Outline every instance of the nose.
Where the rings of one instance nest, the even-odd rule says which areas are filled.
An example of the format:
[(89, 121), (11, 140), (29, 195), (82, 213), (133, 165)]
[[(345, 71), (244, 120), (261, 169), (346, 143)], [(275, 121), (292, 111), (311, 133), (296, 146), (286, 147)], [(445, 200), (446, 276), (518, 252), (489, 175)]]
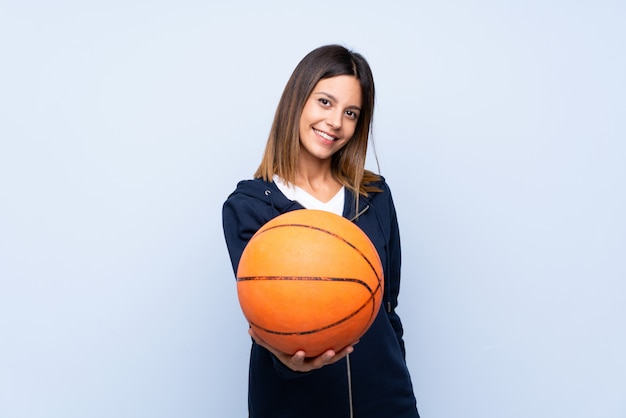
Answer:
[(336, 111), (329, 112), (326, 122), (329, 127), (335, 130), (337, 130), (341, 128), (342, 122), (343, 112), (338, 110)]

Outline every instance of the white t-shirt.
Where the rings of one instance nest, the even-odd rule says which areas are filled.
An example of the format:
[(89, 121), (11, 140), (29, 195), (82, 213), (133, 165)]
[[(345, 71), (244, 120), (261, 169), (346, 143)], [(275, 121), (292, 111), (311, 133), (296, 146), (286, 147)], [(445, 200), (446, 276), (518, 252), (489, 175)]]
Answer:
[(344, 202), (345, 194), (343, 185), (334, 197), (327, 202), (322, 202), (298, 186), (289, 184), (276, 175), (274, 175), (273, 180), (279, 189), (288, 199), (299, 202), (304, 207), (307, 209), (311, 209), (324, 210), (342, 216), (344, 207)]

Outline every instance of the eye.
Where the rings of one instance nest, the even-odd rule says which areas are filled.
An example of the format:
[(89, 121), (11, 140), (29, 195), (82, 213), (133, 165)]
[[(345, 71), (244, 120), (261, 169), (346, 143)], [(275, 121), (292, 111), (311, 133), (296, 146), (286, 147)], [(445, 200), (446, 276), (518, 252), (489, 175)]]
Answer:
[(350, 119), (357, 120), (359, 116), (357, 112), (351, 110), (347, 110), (345, 113)]
[(330, 106), (330, 104), (331, 104), (329, 100), (325, 98), (322, 98), (318, 99), (319, 102), (320, 103), (324, 106)]

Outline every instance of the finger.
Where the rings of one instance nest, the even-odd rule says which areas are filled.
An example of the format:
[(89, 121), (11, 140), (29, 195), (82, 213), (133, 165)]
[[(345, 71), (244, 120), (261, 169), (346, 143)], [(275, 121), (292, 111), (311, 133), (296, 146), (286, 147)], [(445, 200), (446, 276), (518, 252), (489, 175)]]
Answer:
[(351, 346), (348, 346), (339, 352), (335, 354), (331, 357), (326, 359), (326, 361), (323, 365), (327, 365), (335, 363), (344, 358), (348, 355), (352, 353), (355, 349)]
[(306, 357), (305, 351), (299, 350), (291, 357), (290, 362), (291, 362), (293, 366), (299, 368), (304, 364)]
[(332, 350), (328, 350), (312, 360), (311, 363), (313, 368), (320, 368), (326, 365), (334, 363), (333, 362), (334, 358), (337, 354)]
[(354, 345), (349, 345), (351, 346), (348, 346), (344, 349), (343, 349), (341, 353), (346, 355), (351, 353), (354, 352)]

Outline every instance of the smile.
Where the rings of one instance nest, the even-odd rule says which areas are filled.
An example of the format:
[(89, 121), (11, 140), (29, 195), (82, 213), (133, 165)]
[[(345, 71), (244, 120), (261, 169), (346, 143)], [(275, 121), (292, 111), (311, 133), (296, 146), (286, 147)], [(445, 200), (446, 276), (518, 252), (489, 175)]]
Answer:
[(313, 128), (314, 132), (318, 135), (325, 139), (330, 141), (334, 141), (338, 139), (337, 137), (333, 136), (330, 135), (322, 131)]

